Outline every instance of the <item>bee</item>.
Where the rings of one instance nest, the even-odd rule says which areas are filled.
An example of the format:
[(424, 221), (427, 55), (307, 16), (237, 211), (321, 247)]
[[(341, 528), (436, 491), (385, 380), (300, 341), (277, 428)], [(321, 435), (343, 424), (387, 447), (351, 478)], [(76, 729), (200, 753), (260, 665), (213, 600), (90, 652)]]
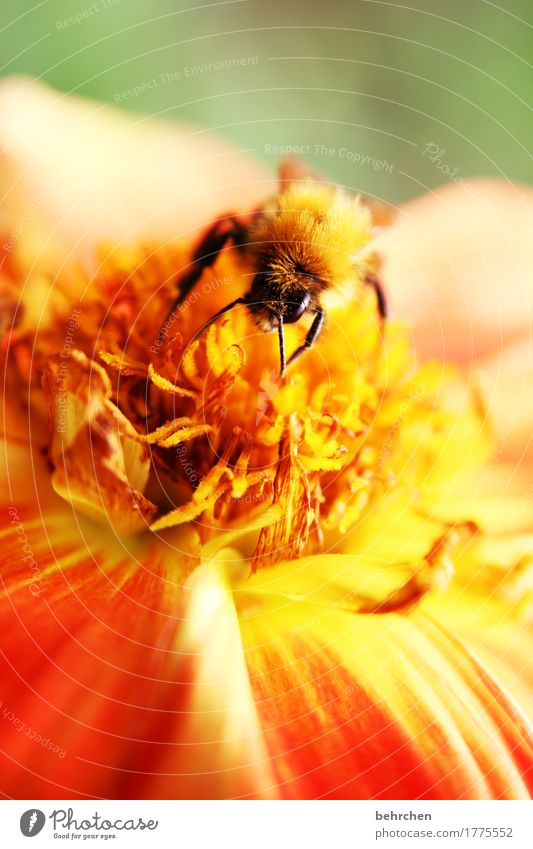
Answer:
[[(203, 332), (228, 311), (240, 305), (245, 306), (261, 330), (268, 333), (278, 332), (281, 374), (316, 343), (323, 329), (327, 313), (360, 296), (362, 287), (371, 286), (375, 292), (377, 309), (382, 322), (386, 317), (386, 302), (382, 285), (376, 273), (377, 257), (371, 246), (375, 231), (371, 205), (344, 190), (320, 180), (311, 172), (303, 169), (299, 161), (287, 160), (280, 165), (279, 193), (245, 219), (231, 213), (215, 221), (209, 228), (194, 251), (189, 271), (179, 282), (179, 296), (173, 309), (181, 304), (206, 269), (213, 266), (220, 252), (230, 245), (244, 256), (255, 272), (248, 292), (232, 301), (215, 313), (199, 332)], [(284, 325), (296, 323), (309, 315), (310, 321), (304, 340), (286, 360)]]

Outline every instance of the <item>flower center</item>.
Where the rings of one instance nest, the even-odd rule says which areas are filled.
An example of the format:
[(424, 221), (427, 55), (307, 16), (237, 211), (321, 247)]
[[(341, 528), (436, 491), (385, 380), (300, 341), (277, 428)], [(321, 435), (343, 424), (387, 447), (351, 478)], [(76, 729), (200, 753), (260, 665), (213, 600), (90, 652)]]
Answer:
[[(55, 489), (90, 515), (103, 514), (123, 530), (159, 533), (178, 526), (193, 526), (201, 545), (226, 532), (260, 527), (247, 551), (255, 568), (326, 548), (338, 550), (371, 506), (395, 488), (410, 493), (413, 503), (421, 500), (450, 436), (467, 439), (477, 416), (473, 405), (459, 414), (446, 404), (448, 375), (435, 363), (416, 369), (404, 327), (380, 323), (372, 290), (333, 311), (318, 344), (302, 356), (283, 378), (279, 377), (278, 340), (256, 326), (245, 305), (230, 311), (202, 334), (197, 333), (219, 308), (248, 290), (251, 272), (233, 251), (223, 252), (178, 309), (173, 312), (176, 270), (184, 265), (183, 249), (167, 246), (159, 250), (113, 255), (105, 261), (91, 282), (90, 295), (79, 300), (74, 327), (71, 311), (58, 307), (52, 325), (39, 334), (37, 363), (43, 371), (53, 428), (50, 455)], [(308, 328), (304, 320), (286, 328), (288, 354), (300, 345)]]

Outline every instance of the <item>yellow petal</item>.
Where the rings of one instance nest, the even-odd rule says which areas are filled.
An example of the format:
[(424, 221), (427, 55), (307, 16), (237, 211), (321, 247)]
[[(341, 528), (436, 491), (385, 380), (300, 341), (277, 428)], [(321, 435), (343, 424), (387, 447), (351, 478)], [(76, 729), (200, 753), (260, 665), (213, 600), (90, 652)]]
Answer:
[(175, 676), (185, 690), (179, 711), (169, 723), (168, 734), (173, 743), (162, 748), (157, 761), (157, 773), (149, 784), (152, 797), (175, 798), (176, 787), (181, 787), (180, 798), (275, 798), (277, 794), (276, 782), (260, 725), (247, 671), (239, 626), (230, 588), (215, 565), (196, 569), (186, 584), (182, 626), (170, 648), (174, 654)]
[(507, 462), (516, 466), (533, 467), (533, 342), (530, 334), (506, 346), (502, 350), (479, 361), (476, 365), (475, 375), (483, 392), (484, 400), (494, 420), (495, 434), (494, 456), (498, 462)]

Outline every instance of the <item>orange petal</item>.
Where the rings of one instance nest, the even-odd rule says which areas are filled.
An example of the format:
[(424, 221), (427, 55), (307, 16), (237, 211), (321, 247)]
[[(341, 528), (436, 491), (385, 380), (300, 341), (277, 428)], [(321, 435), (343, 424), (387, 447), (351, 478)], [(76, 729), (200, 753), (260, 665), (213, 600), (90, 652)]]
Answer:
[[(100, 797), (115, 798), (259, 797), (276, 794), (275, 784), (252, 698), (232, 598), (216, 567), (204, 567), (187, 578), (194, 561), (194, 540), (188, 532), (167, 537), (166, 551), (155, 547), (123, 551), (111, 534), (84, 523), (57, 523), (48, 516), (45, 531), (36, 514), (22, 509), (10, 519), (2, 535), (1, 654), (2, 700), (0, 788), (14, 798)], [(29, 545), (36, 565), (21, 561), (22, 545)]]
[(15, 78), (3, 82), (0, 91), (0, 115), (1, 183), (4, 213), (14, 225), (22, 219), (26, 225), (22, 237), (33, 253), (60, 249), (62, 262), (71, 252), (93, 261), (93, 246), (102, 240), (107, 244), (123, 241), (187, 237), (197, 228), (228, 209), (228, 201), (239, 208), (252, 208), (273, 188), (266, 170), (234, 145), (201, 129), (146, 118), (96, 102), (59, 93), (33, 79)]
[[(46, 517), (46, 534), (35, 512), (12, 514), (3, 534), (1, 575), (8, 591), (0, 602), (3, 627), (0, 639), (6, 715), (0, 729), (3, 752), (2, 791), (16, 797), (55, 798), (59, 795), (146, 798), (222, 797), (527, 798), (532, 788), (527, 775), (532, 762), (531, 729), (488, 672), (422, 612), (406, 616), (361, 616), (342, 610), (336, 598), (306, 602), (273, 583), (270, 593), (259, 592), (259, 581), (267, 582), (268, 570), (236, 586), (240, 624), (221, 567), (207, 566), (193, 571), (195, 543), (186, 533), (166, 539), (167, 550), (139, 547), (127, 553), (102, 529)], [(508, 641), (523, 639), (522, 632), (508, 625)], [(252, 691), (243, 665), (243, 638)], [(35, 562), (21, 559), (28, 544)], [(334, 562), (323, 564), (334, 575)]]
[(530, 798), (532, 788), (533, 730), (488, 672), (475, 661), (460, 643), (421, 613), (408, 616), (362, 616), (273, 597), (241, 616), (242, 628), (251, 678), (267, 744), (282, 795), (289, 798), (441, 799)]
[(450, 184), (422, 196), (402, 207), (391, 229), (384, 233), (379, 248), (385, 259), (383, 277), (396, 314), (408, 320), (411, 325), (416, 348), (423, 355), (468, 363), (491, 352), (495, 352), (531, 328), (533, 256), (532, 224), (533, 218), (533, 190), (520, 184), (511, 185), (488, 179), (474, 179), (463, 185)]
[(45, 374), (44, 384), (49, 404), (52, 433), (49, 455), (55, 469), (51, 479), (55, 491), (82, 513), (108, 522), (121, 533), (133, 533), (145, 530), (157, 507), (142, 495), (149, 477), (150, 461), (148, 451), (127, 419), (110, 400), (111, 385), (107, 374), (100, 365), (89, 360), (81, 351), (72, 350), (67, 361), (51, 362)]

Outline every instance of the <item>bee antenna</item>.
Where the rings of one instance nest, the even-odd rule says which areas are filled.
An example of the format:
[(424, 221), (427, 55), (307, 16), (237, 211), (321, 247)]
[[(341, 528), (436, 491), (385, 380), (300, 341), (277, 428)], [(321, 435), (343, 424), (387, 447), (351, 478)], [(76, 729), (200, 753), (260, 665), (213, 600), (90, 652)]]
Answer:
[(283, 377), (285, 372), (286, 366), (285, 344), (284, 339), (284, 330), (283, 319), (280, 314), (278, 317), (278, 332), (280, 355), (280, 376)]
[(238, 305), (248, 303), (247, 298), (239, 297), (225, 306), (212, 316), (196, 333), (193, 339), (196, 339), (212, 325), (219, 318), (228, 311)]

